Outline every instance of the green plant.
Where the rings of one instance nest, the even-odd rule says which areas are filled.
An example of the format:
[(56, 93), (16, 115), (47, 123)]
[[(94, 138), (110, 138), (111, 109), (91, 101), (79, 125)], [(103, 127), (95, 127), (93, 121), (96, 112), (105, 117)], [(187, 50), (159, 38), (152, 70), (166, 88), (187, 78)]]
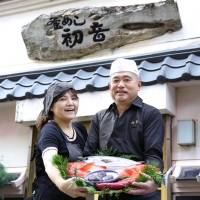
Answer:
[[(143, 171), (142, 172), (141, 176), (135, 180), (137, 181), (135, 182), (145, 182), (149, 180), (153, 180), (157, 185), (161, 185), (163, 183), (163, 179), (162, 175), (160, 171), (158, 171), (158, 167), (157, 169), (158, 163), (156, 162), (147, 162)], [(151, 177), (148, 177), (149, 175)], [(146, 176), (147, 174), (148, 176)]]
[(96, 152), (95, 156), (114, 156), (128, 159), (132, 160), (136, 160), (137, 158), (138, 157), (134, 155), (130, 155), (117, 153), (117, 149), (113, 149), (112, 147), (109, 148), (107, 147), (102, 151), (97, 150), (97, 154)]
[[(7, 173), (7, 172), (3, 164), (2, 163), (2, 156), (0, 159), (0, 188), (4, 187), (4, 186), (10, 182), (12, 180), (14, 180), (18, 178), (19, 176), (20, 175), (12, 174)], [(0, 193), (0, 200), (2, 200), (4, 198), (3, 194)]]
[[(62, 177), (62, 178), (66, 180), (67, 178), (67, 174), (68, 166), (67, 168), (68, 159), (63, 157), (62, 155), (58, 155), (58, 154), (53, 156), (51, 161), (52, 165), (56, 166), (59, 170)], [(89, 193), (90, 194), (94, 194), (95, 190), (96, 191), (94, 187), (90, 186), (87, 185), (82, 178), (78, 177), (77, 176), (77, 169), (75, 169), (74, 174), (74, 178), (73, 182), (77, 184), (78, 186), (82, 186), (86, 187)], [(71, 187), (71, 186), (72, 185), (68, 186)]]
[[(2, 188), (8, 181), (9, 175), (6, 171), (4, 165), (2, 163), (2, 159), (0, 159), (0, 188)], [(3, 198), (3, 194), (0, 193), (0, 200), (4, 199)]]
[(52, 165), (57, 166), (57, 167), (59, 170), (61, 174), (61, 176), (64, 177), (62, 178), (66, 180), (67, 179), (67, 175), (66, 172), (68, 169), (67, 167), (68, 159), (63, 157), (62, 155), (54, 155), (52, 158), (51, 163), (52, 161)]

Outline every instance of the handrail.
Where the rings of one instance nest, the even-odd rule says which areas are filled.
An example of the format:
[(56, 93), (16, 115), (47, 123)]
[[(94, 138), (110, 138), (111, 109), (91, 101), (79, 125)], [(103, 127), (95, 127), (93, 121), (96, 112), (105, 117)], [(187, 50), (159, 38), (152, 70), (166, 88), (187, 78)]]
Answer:
[(26, 177), (27, 167), (14, 167), (10, 168), (6, 168), (7, 173), (12, 174), (20, 174), (18, 178), (15, 180), (11, 180), (10, 183), (12, 187), (19, 187), (26, 179)]
[(197, 182), (199, 182), (200, 184), (200, 172), (199, 175), (196, 176), (197, 180)]
[(181, 171), (181, 167), (180, 166), (176, 166), (174, 171), (172, 175), (169, 176), (169, 179), (171, 183), (175, 183), (177, 178), (180, 176)]

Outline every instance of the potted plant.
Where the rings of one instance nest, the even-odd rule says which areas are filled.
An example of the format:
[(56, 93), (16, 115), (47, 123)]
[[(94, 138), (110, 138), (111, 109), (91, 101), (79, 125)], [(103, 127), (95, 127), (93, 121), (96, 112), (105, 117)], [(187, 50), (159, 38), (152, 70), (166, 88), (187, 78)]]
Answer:
[[(10, 183), (10, 181), (15, 179), (19, 177), (18, 176), (11, 174), (8, 173), (5, 168), (3, 164), (2, 163), (2, 159), (0, 159), (0, 188), (1, 188)], [(3, 194), (0, 193), (0, 200), (3, 200), (4, 198)]]
[[(1, 163), (1, 159), (0, 161), (0, 188), (1, 188), (8, 182), (7, 179), (8, 181), (8, 176), (9, 176), (5, 169), (4, 165)], [(3, 200), (4, 196), (3, 198), (3, 194), (0, 193), (0, 200)]]

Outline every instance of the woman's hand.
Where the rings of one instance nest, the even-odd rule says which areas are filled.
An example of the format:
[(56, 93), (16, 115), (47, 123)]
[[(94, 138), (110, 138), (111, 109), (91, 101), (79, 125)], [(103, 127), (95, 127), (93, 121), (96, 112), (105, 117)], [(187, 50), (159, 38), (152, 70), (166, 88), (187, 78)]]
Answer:
[(45, 167), (46, 173), (47, 173), (49, 177), (59, 189), (60, 190), (64, 193), (74, 198), (79, 197), (86, 197), (90, 196), (87, 190), (87, 188), (78, 186), (73, 182), (73, 178), (72, 178), (65, 180), (62, 178), (60, 172), (57, 167), (53, 166), (51, 162), (52, 156), (56, 155), (57, 153), (57, 151), (52, 149), (47, 151), (43, 154), (43, 160)]
[(127, 192), (126, 193), (133, 195), (143, 195), (154, 192), (155, 191), (159, 188), (158, 187), (153, 181), (148, 181), (144, 183), (142, 182), (133, 182), (132, 184), (135, 188), (131, 190), (130, 190)]
[(63, 182), (60, 182), (59, 187), (60, 190), (66, 194), (74, 198), (81, 197), (79, 196), (83, 197), (87, 197), (91, 196), (88, 192), (87, 188), (81, 186), (77, 186), (76, 183), (74, 183), (73, 179), (75, 178), (69, 178), (71, 179), (63, 180)]

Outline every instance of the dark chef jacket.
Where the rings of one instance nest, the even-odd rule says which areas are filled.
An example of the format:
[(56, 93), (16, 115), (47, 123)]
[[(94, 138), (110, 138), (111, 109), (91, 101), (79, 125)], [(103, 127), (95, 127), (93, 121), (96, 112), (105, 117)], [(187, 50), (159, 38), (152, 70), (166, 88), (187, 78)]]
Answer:
[(164, 125), (161, 113), (154, 107), (144, 103), (141, 98), (137, 96), (128, 109), (120, 116), (119, 115), (115, 103), (111, 104), (108, 109), (98, 112), (93, 118), (90, 126), (88, 138), (84, 150), (84, 156), (93, 155), (99, 150), (101, 151), (104, 149), (101, 146), (105, 147), (105, 143), (108, 148), (112, 147), (114, 151), (116, 148), (118, 153), (133, 155), (137, 156), (137, 161), (154, 161), (159, 163), (159, 167), (162, 172), (163, 168), (163, 154), (162, 149), (164, 137)]

